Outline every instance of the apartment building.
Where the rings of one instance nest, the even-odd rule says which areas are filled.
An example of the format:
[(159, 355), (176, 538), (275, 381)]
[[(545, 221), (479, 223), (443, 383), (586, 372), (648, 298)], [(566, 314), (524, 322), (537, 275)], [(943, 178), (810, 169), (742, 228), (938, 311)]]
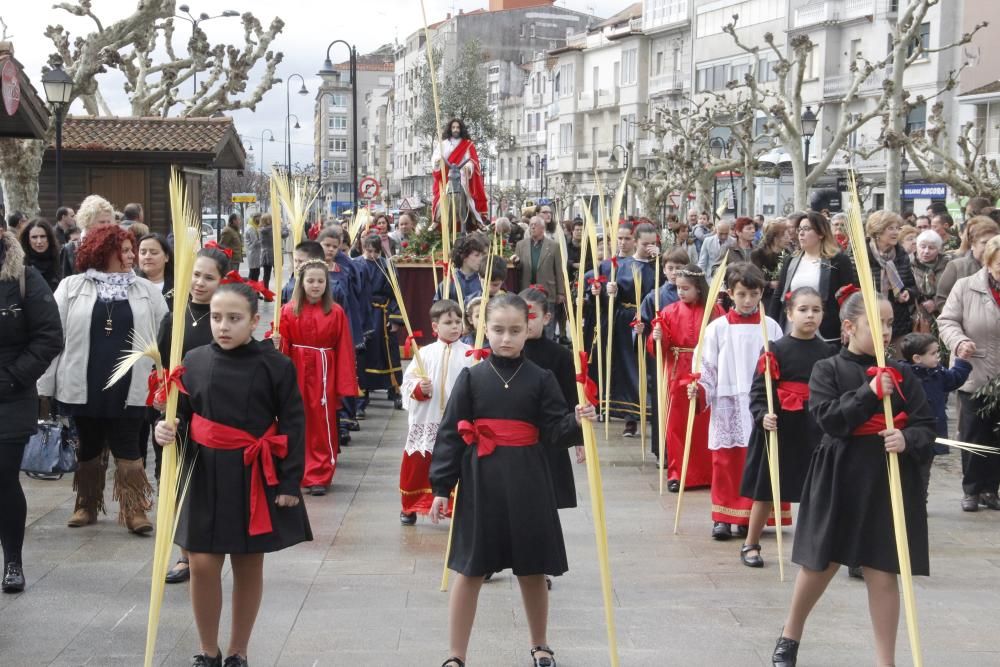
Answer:
[[(962, 124), (972, 120), (981, 131), (977, 138), (982, 141), (986, 160), (1000, 160), (1000, 92), (1000, 53), (990, 45), (991, 35), (986, 29), (978, 33), (971, 44), (965, 46), (958, 55), (961, 63), (968, 63), (961, 76), (957, 100), (959, 104), (957, 121), (950, 127), (953, 135)], [(991, 26), (1000, 26), (1000, 3), (981, 2), (974, 0), (962, 0), (958, 13), (963, 34), (969, 32), (977, 25), (985, 21)]]
[[(443, 73), (456, 61), (461, 50), (474, 40), (484, 52), (490, 103), (498, 109), (507, 98), (521, 95), (524, 82), (523, 65), (531, 61), (535, 53), (558, 48), (564, 44), (568, 35), (581, 32), (594, 18), (586, 14), (556, 6), (553, 0), (491, 0), (489, 9), (447, 15), (444, 20), (429, 26), (432, 43), (442, 49), (441, 63), (435, 63)], [(426, 35), (421, 27), (394, 49), (394, 99), (391, 154), (392, 182), (399, 184), (399, 196), (412, 201), (415, 196), (429, 201), (431, 189), (431, 137), (417, 136), (413, 121), (431, 101), (423, 98), (421, 82), (427, 63)], [(442, 108), (441, 113), (447, 117), (450, 110)], [(484, 151), (481, 146), (480, 153), (491, 153), (493, 148)]]

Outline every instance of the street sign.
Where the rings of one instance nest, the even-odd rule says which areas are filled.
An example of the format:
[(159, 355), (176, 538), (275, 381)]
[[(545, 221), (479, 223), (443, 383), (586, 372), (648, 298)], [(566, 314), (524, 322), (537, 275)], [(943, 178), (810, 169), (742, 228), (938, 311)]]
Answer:
[(367, 176), (362, 178), (359, 184), (359, 196), (364, 199), (373, 199), (377, 198), (380, 192), (380, 183), (373, 177)]
[(231, 198), (231, 202), (235, 204), (248, 204), (257, 202), (257, 195), (254, 193), (232, 193)]
[(20, 97), (20, 87), (17, 67), (9, 59), (0, 71), (0, 78), (2, 90), (2, 97), (4, 106), (8, 115), (13, 116), (17, 111), (19, 107)]
[(904, 184), (902, 188), (902, 198), (911, 200), (914, 199), (935, 199), (942, 200), (947, 198), (947, 192), (948, 186), (943, 184), (910, 183), (912, 184)]

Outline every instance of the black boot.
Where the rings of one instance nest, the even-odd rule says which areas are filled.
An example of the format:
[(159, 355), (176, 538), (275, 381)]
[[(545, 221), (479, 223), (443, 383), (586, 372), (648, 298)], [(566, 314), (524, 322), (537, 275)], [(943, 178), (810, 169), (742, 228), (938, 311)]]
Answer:
[(797, 662), (797, 654), (799, 646), (799, 641), (794, 640), (781, 636), (778, 640), (772, 655), (772, 663), (774, 667), (795, 667)]
[(5, 593), (18, 593), (23, 592), (25, 585), (25, 580), (21, 564), (17, 562), (9, 562), (5, 568), (2, 580), (2, 591)]

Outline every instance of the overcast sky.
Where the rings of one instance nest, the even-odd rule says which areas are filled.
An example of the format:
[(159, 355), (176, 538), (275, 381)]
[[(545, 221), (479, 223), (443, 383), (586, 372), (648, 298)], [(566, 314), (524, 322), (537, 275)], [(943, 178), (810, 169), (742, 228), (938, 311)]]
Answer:
[[(320, 80), (316, 73), (322, 65), (327, 44), (335, 39), (343, 39), (356, 45), (360, 53), (366, 53), (387, 42), (402, 40), (423, 25), (419, 0), (336, 0), (326, 3), (301, 0), (285, 0), (279, 3), (260, 0), (188, 0), (194, 15), (204, 12), (214, 15), (228, 9), (253, 12), (263, 25), (269, 25), (277, 6), (286, 26), (275, 42), (275, 49), (285, 54), (277, 74), (284, 78), (293, 73), (304, 75), (309, 92), (314, 93)], [(92, 32), (93, 21), (52, 8), (49, 0), (11, 1), (0, 4), (0, 14), (15, 45), (15, 54), (41, 94), (40, 70), (53, 48), (43, 35), (46, 25), (61, 24), (69, 30), (72, 38)], [(283, 161), (285, 105), (284, 88), (282, 84), (269, 91), (255, 112), (242, 110), (233, 114), (246, 147), (253, 146), (259, 159), (261, 133), (267, 128), (274, 133), (275, 142), (267, 142), (264, 156), (265, 162)], [(303, 127), (292, 134), (292, 162), (312, 163), (312, 112), (314, 95), (305, 97), (294, 94), (299, 85), (296, 77), (292, 85), (291, 112), (300, 118)], [(425, 0), (428, 21), (432, 23), (445, 17), (446, 13), (488, 7), (488, 0)], [(632, 4), (625, 0), (556, 0), (559, 6), (607, 17)], [(243, 38), (239, 18), (219, 18), (202, 25), (211, 41), (233, 43)], [(115, 114), (128, 115), (130, 111), (121, 83), (123, 79), (113, 72), (102, 76), (102, 91)], [(105, 25), (128, 14), (135, 6), (134, 0), (93, 0), (94, 12)], [(186, 40), (185, 23), (178, 21), (175, 49), (181, 54)], [(341, 45), (331, 53), (335, 62), (346, 60), (346, 49)], [(82, 113), (82, 107), (74, 105), (73, 112)], [(252, 79), (249, 88), (256, 86)]]

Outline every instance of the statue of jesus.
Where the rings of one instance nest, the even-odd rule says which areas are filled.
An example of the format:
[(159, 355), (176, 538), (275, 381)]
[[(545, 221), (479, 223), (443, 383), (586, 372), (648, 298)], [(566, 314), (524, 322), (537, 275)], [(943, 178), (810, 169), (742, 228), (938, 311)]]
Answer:
[(465, 125), (461, 119), (453, 118), (444, 129), (441, 141), (435, 145), (432, 157), (433, 173), (433, 219), (440, 219), (439, 205), (441, 201), (443, 184), (446, 195), (448, 182), (442, 183), (442, 165), (444, 161), (446, 180), (451, 167), (460, 167), (461, 183), (470, 216), (481, 226), (487, 225), (488, 210), (484, 183), (478, 154)]

